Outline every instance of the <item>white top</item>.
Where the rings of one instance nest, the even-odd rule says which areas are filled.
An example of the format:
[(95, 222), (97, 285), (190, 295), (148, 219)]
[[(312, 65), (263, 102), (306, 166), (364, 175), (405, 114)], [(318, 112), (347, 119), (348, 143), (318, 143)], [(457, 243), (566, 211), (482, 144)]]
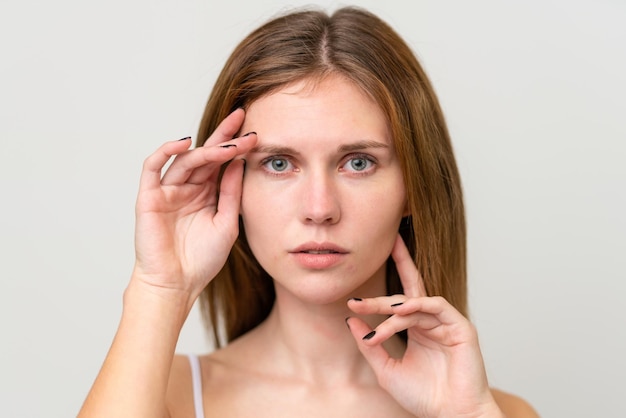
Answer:
[(193, 394), (195, 413), (196, 418), (204, 418), (203, 404), (202, 387), (202, 382), (200, 362), (197, 355), (189, 354), (188, 356), (190, 363), (191, 369), (191, 373), (193, 389)]

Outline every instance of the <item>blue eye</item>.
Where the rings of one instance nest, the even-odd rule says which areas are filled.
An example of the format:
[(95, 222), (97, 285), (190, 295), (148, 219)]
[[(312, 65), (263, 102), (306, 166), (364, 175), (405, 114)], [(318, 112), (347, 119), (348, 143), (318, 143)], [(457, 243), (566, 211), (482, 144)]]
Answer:
[(356, 172), (363, 172), (369, 170), (373, 167), (374, 163), (372, 160), (364, 156), (356, 156), (351, 158), (344, 164), (343, 169)]
[(289, 169), (290, 163), (286, 158), (276, 157), (269, 157), (263, 164), (267, 170), (274, 172), (283, 172)]
[(355, 158), (350, 160), (350, 167), (357, 171), (361, 171), (365, 170), (368, 166), (369, 161), (364, 158)]

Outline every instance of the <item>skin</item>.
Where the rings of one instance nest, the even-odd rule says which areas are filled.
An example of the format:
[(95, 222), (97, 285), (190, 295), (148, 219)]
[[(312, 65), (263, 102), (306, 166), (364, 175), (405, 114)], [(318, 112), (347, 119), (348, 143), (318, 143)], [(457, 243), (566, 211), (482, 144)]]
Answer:
[[(273, 277), (276, 285), (276, 304), (266, 321), (222, 349), (201, 357), (204, 409), (207, 417), (345, 416), (448, 417), (537, 417), (523, 400), (489, 388), (474, 326), (442, 298), (426, 297), (421, 277), (396, 231), (406, 211), (402, 177), (387, 125), (380, 109), (353, 85), (334, 76), (311, 89), (309, 84), (291, 85), (252, 104), (246, 113), (239, 109), (225, 119), (203, 147), (189, 151), (190, 140), (166, 143), (145, 161), (137, 203), (136, 264), (124, 298), (124, 312), (112, 347), (79, 416), (186, 417), (194, 415), (189, 363), (185, 357), (173, 355), (179, 331), (200, 292), (222, 267), (237, 235), (238, 215), (243, 216), (247, 237), (258, 260)], [(384, 267), (390, 253), (396, 263), (406, 294), (385, 297)], [(233, 159), (223, 176), (219, 201), (215, 197), (219, 166)], [(409, 339), (406, 347), (394, 333), (407, 328)], [(304, 249), (325, 252), (331, 248), (339, 254), (303, 254)], [(259, 133), (231, 139), (238, 131)], [(162, 175), (163, 166), (175, 155), (174, 161)]]
[[(256, 148), (246, 154), (246, 174), (244, 178), (241, 211), (249, 244), (258, 261), (274, 279), (280, 303), (317, 305), (334, 304), (346, 313), (345, 300), (354, 293), (363, 296), (384, 294), (384, 265), (394, 244), (406, 200), (401, 171), (384, 116), (375, 103), (369, 100), (349, 83), (335, 80), (325, 82), (313, 90), (301, 83), (260, 99), (249, 107), (243, 129), (259, 132)], [(340, 246), (340, 254), (307, 254), (297, 250), (303, 245), (308, 248), (325, 250)], [(337, 257), (337, 264), (326, 268), (316, 268), (318, 263), (325, 263), (329, 257)]]

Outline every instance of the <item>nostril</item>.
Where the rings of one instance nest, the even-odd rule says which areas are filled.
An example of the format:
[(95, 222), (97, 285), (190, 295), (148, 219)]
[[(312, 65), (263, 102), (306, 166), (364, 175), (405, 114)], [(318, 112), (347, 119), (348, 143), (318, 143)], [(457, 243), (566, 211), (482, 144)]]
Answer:
[(331, 176), (326, 173), (315, 171), (315, 173), (309, 172), (302, 184), (302, 199), (300, 203), (302, 217), (307, 223), (322, 224), (332, 224), (338, 221), (341, 213), (340, 209), (338, 192)]

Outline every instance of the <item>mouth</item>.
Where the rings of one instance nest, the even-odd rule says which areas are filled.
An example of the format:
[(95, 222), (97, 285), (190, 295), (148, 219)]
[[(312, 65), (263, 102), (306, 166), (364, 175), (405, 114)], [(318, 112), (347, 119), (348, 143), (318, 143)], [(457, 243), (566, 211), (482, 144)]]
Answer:
[(308, 270), (325, 270), (340, 265), (344, 260), (349, 251), (341, 247), (331, 243), (321, 243), (309, 242), (295, 248), (289, 252), (299, 266)]
[(347, 254), (348, 251), (334, 244), (326, 243), (306, 243), (295, 248), (288, 252), (293, 253), (310, 254), (315, 255), (338, 254)]

